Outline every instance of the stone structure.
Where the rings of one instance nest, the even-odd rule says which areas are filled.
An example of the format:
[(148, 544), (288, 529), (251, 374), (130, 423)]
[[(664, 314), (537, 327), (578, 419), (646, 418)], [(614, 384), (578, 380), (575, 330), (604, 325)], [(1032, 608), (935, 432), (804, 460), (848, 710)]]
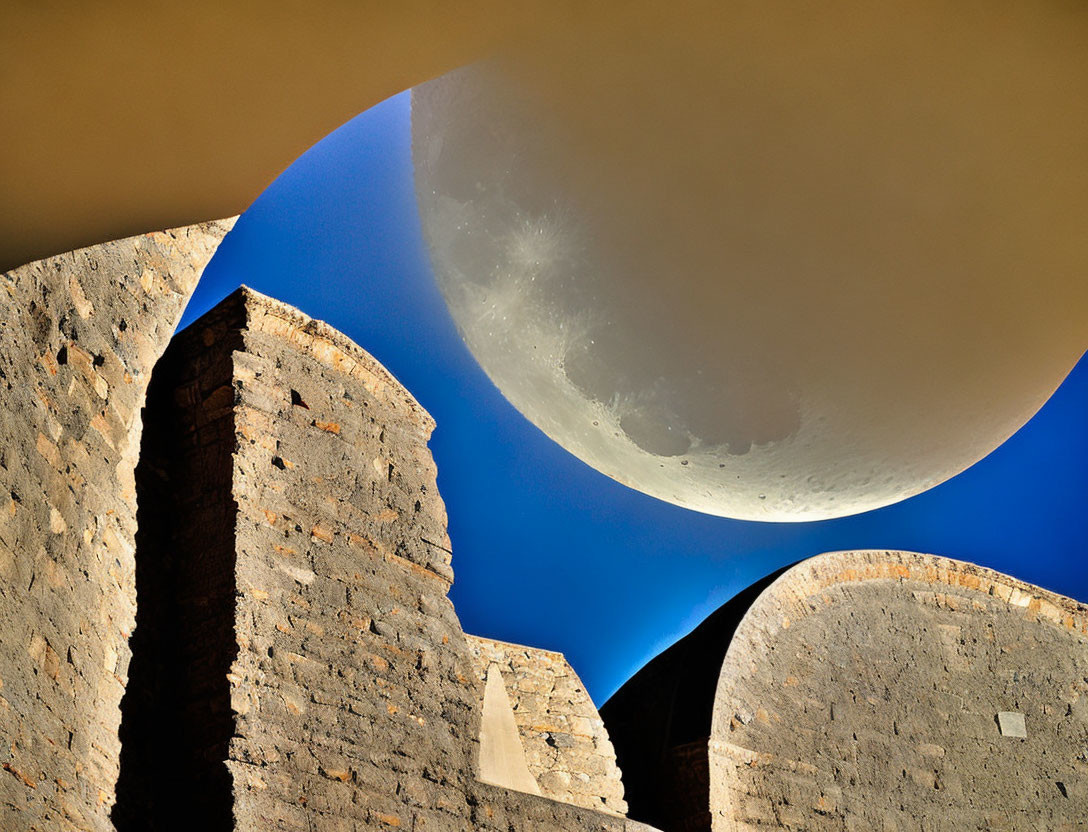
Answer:
[(501, 671), (495, 663), (486, 668), (479, 737), (479, 779), (484, 782), (535, 795), (541, 795), (540, 787), (528, 767), (523, 744)]
[(1082, 830), (1088, 814), (1088, 607), (992, 571), (953, 560), (915, 553), (862, 551), (825, 554), (792, 567), (761, 592), (760, 586), (732, 601), (636, 675), (603, 708), (626, 777), (632, 814), (670, 830), (906, 830), (1023, 829)]
[[(610, 736), (573, 670), (558, 653), (465, 636), (447, 595), (453, 577), (446, 521), (427, 444), (432, 419), (378, 362), (341, 334), (276, 301), (241, 289), (165, 347), (198, 276), (231, 221), (131, 238), (30, 264), (1, 276), (8, 314), (0, 334), (0, 625), (0, 828), (14, 832), (57, 830), (433, 830), (634, 832), (650, 821), (668, 830), (1078, 829), (1088, 815), (1088, 607), (987, 570), (931, 556), (890, 551), (821, 555), (747, 590), (642, 670), (604, 708), (625, 774), (631, 821)], [(512, 790), (502, 771), (481, 781), (480, 740), (487, 682), (500, 702), (502, 733), (522, 768)]]
[[(426, 441), (434, 424), (418, 404), (376, 361), (338, 332), (266, 297), (242, 289), (177, 337), (161, 363), (148, 398), (149, 424), (136, 483), (149, 509), (140, 513), (138, 593), (151, 599), (141, 651), (148, 667), (133, 666), (131, 730), (121, 732), (132, 762), (123, 766), (117, 818), (125, 828), (290, 829), (624, 829), (624, 818), (482, 783), (475, 778), (483, 685), (447, 593), (452, 579), (445, 513)], [(165, 780), (156, 768), (163, 740), (139, 725), (174, 725), (180, 776)]]
[(136, 497), (133, 480), (141, 427), (140, 410), (153, 365), (166, 347), (203, 267), (234, 221), (222, 221), (125, 239), (31, 263), (0, 276), (5, 315), (0, 331), (0, 578), (0, 753), (0, 829), (107, 830), (119, 763), (119, 705), (125, 685), (135, 609), (134, 556)]
[(482, 682), (492, 666), (499, 668), (506, 685), (530, 770), (544, 795), (563, 802), (624, 815), (627, 811), (620, 771), (616, 764), (615, 753), (602, 720), (580, 679), (561, 653), (468, 636), (468, 645), (473, 657), (477, 676)]
[(0, 337), (0, 381), (5, 387), (0, 443), (4, 498), (0, 522), (0, 733), (4, 750), (0, 786), (0, 827), (6, 830), (207, 828), (212, 829), (622, 829), (642, 826), (604, 812), (490, 786), (475, 779), (482, 684), (447, 594), (452, 577), (445, 516), (426, 443), (432, 420), (384, 369), (344, 336), (276, 302), (241, 291), (180, 337), (156, 368), (136, 472), (145, 389), (202, 269), (231, 223), (226, 221), (123, 240), (37, 262), (2, 275), (8, 313)]

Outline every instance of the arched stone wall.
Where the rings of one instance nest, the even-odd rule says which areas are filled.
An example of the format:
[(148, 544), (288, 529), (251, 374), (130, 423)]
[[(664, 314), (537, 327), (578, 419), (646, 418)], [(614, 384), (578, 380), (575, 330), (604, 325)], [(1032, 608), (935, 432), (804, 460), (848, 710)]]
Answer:
[(1080, 829), (1088, 812), (1088, 607), (993, 571), (946, 558), (903, 552), (858, 551), (824, 554), (788, 570), (761, 595), (740, 622), (721, 666), (709, 743), (710, 799), (714, 829), (857, 830)]
[(857, 551), (819, 555), (769, 577), (739, 594), (636, 674), (601, 709), (625, 777), (631, 817), (673, 832), (765, 830), (847, 830), (889, 832), (980, 829), (1079, 830), (1088, 814), (1088, 606), (987, 569), (941, 557), (907, 552)]
[(617, 816), (478, 781), (483, 687), (447, 591), (453, 578), (445, 509), (435, 484), (437, 470), (427, 446), (433, 420), (385, 368), (346, 336), (286, 305), (242, 288), (176, 337), (157, 368), (148, 398), (148, 425), (137, 479), (141, 503), (138, 561), (141, 623), (130, 692), (145, 692), (142, 712), (125, 737), (120, 829), (478, 830), (482, 832), (585, 830), (620, 832), (641, 828)]
[(780, 570), (748, 587), (711, 614), (695, 630), (650, 661), (630, 679), (600, 708), (622, 772), (630, 817), (661, 827), (669, 832), (705, 832), (710, 826), (709, 781), (707, 747), (721, 666), (737, 626), (766, 587), (785, 570)]
[(134, 542), (136, 505), (133, 478), (141, 428), (141, 410), (151, 370), (172, 335), (201, 272), (234, 220), (224, 220), (128, 238), (33, 262), (0, 275), (4, 312), (0, 337), (0, 631), (0, 827), (6, 830), (109, 830), (119, 758), (119, 704), (125, 687), (135, 607)]

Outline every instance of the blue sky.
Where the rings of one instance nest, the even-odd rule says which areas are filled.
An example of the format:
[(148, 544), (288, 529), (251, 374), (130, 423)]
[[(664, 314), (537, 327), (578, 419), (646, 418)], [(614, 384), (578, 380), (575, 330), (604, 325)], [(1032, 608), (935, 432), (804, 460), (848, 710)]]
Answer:
[(874, 547), (913, 549), (973, 561), (1082, 600), (1088, 600), (1088, 358), (1083, 358), (1054, 396), (1024, 428), (991, 455), (946, 484), (896, 505), (848, 518), (801, 524), (767, 524), (710, 517), (662, 502), (613, 482), (559, 448), (509, 405), (474, 361), (455, 330), (430, 271), (416, 207), (411, 161), (408, 94), (402, 94), (362, 114), (319, 143), (288, 168), (244, 214), (209, 266), (182, 323), (189, 323), (242, 283), (287, 302), (345, 332), (389, 368), (434, 416), (438, 424), (431, 445), (439, 470), (439, 487), (448, 507), (456, 579), (451, 595), (467, 632), (565, 652), (598, 705), (654, 654), (675, 641), (737, 592), (781, 566), (827, 550)]

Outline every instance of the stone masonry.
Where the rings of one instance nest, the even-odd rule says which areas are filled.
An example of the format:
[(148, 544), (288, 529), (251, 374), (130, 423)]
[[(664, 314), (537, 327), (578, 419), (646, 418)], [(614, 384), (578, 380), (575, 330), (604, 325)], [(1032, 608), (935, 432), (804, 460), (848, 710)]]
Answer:
[[(961, 562), (915, 553), (862, 551), (824, 554), (785, 571), (742, 614), (712, 618), (688, 637), (701, 649), (684, 650), (684, 640), (634, 677), (604, 708), (623, 768), (657, 770), (674, 795), (685, 790), (707, 808), (701, 828), (807, 830), (1080, 830), (1088, 817), (1088, 607), (992, 571)], [(663, 714), (676, 713), (678, 703), (698, 703), (698, 720), (686, 732), (704, 731), (700, 764), (687, 767), (679, 784), (669, 781), (667, 767), (676, 771), (674, 737), (651, 728), (653, 743), (634, 733), (629, 715), (652, 700)], [(685, 689), (684, 666), (701, 652), (709, 658), (723, 641), (728, 647), (709, 688), (706, 674), (695, 674), (696, 690)], [(664, 829), (698, 829), (689, 813), (678, 820), (658, 815)], [(652, 776), (639, 781), (655, 789)]]
[[(0, 617), (0, 827), (4, 832), (218, 830), (535, 832), (669, 830), (1080, 830), (1088, 813), (1088, 606), (970, 564), (909, 552), (844, 552), (818, 556), (748, 588), (632, 678), (603, 709), (608, 731), (562, 654), (466, 636), (450, 603), (451, 547), (427, 442), (434, 423), (384, 367), (339, 332), (269, 298), (241, 289), (166, 346), (202, 268), (231, 224), (229, 220), (117, 241), (30, 264), (0, 276), (6, 307), (0, 340)], [(478, 781), (482, 692), (488, 671), (510, 700), (507, 736), (520, 739), (538, 796)]]
[[(160, 667), (139, 677), (153, 680), (183, 669), (168, 686), (176, 697), (132, 696), (171, 709), (157, 721), (178, 721), (186, 784), (200, 781), (203, 793), (188, 801), (168, 791), (141, 812), (157, 828), (328, 830), (399, 829), (425, 830), (625, 829), (624, 818), (480, 783), (475, 778), (482, 687), (468, 645), (447, 595), (452, 578), (445, 514), (426, 442), (433, 426), (429, 416), (380, 365), (341, 334), (278, 302), (242, 289), (174, 340), (149, 398), (148, 413), (173, 436), (144, 443), (148, 493), (163, 498), (165, 481), (174, 499), (142, 529), (138, 555), (178, 600), (170, 614), (187, 637), (161, 640)], [(195, 537), (216, 542), (202, 550)]]
[(567, 803), (623, 815), (627, 812), (620, 772), (605, 726), (580, 679), (561, 653), (470, 636), (467, 643), (473, 656), (476, 674), (482, 684), (490, 665), (497, 665), (503, 676), (525, 752), (529, 769), (545, 796)]
[(134, 557), (136, 498), (133, 480), (141, 427), (140, 410), (152, 368), (166, 346), (204, 266), (233, 222), (229, 220), (129, 238), (37, 261), (0, 275), (4, 314), (0, 337), (0, 633), (0, 827), (5, 830), (108, 830), (119, 763), (119, 706), (126, 681), (135, 608)]

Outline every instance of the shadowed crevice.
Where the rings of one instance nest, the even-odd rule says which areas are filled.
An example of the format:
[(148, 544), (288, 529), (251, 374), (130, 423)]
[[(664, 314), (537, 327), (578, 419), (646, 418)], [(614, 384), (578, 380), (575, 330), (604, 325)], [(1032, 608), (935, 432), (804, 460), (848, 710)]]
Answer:
[(176, 338), (155, 369), (147, 395), (140, 458), (135, 474), (138, 502), (136, 552), (137, 611), (128, 684), (121, 706), (121, 767), (112, 819), (119, 832), (157, 832), (176, 829), (228, 830), (232, 828), (231, 778), (225, 765), (233, 724), (227, 675), (238, 650), (234, 637), (234, 561), (233, 536), (236, 508), (231, 492), (231, 455), (234, 445), (230, 398), (222, 388), (230, 383), (229, 350), (217, 360), (195, 360), (187, 346), (194, 338), (184, 332)]

